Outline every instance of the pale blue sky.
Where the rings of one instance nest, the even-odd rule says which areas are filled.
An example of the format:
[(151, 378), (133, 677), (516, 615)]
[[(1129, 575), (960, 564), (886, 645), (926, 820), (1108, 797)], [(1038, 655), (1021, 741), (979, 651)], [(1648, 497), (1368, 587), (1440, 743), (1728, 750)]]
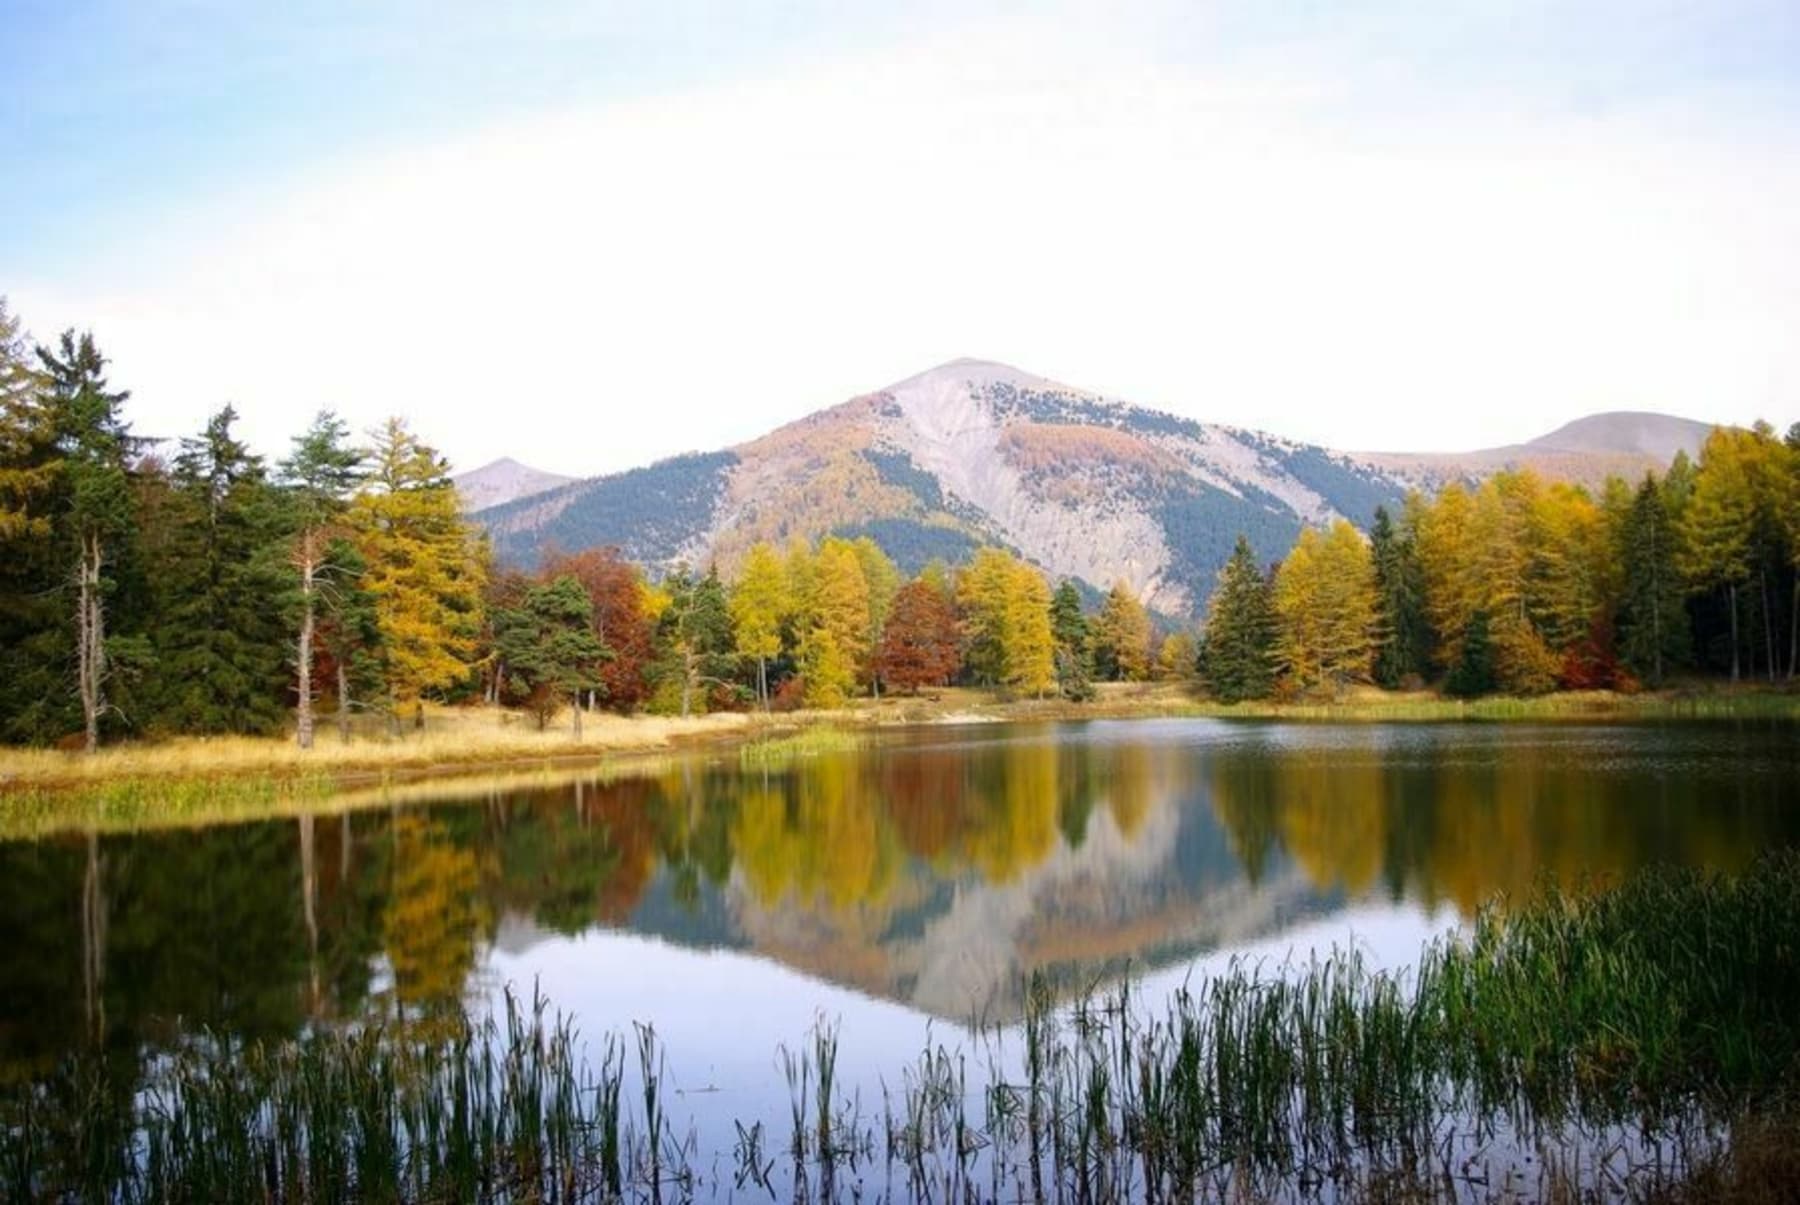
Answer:
[[(1521, 437), (1588, 410), (1628, 404), (1723, 419), (1796, 417), (1795, 329), (1800, 147), (1800, 6), (1789, 0), (1408, 3), (775, 4), (176, 3), (3, 0), (0, 20), (0, 289), (39, 333), (68, 321), (93, 324), (152, 426), (184, 427), (229, 397), (270, 441), (326, 401), (360, 419), (407, 408), (462, 461), (504, 451), (582, 471), (734, 439), (957, 354), (987, 356), (1171, 409), (1344, 445), (1458, 446)], [(524, 430), (498, 448), (485, 420), (497, 389), (511, 390), (516, 427), (625, 396), (634, 414), (584, 447)], [(558, 368), (449, 366), (461, 356), (505, 361), (534, 329), (579, 349)], [(493, 332), (491, 353), (444, 329), (446, 286)], [(384, 372), (397, 338), (437, 369)], [(1312, 375), (1269, 361), (1310, 352), (1325, 361)], [(1454, 331), (1421, 329), (1462, 305), (1470, 319)], [(341, 360), (334, 373), (296, 368), (328, 349)], [(217, 355), (222, 337), (247, 345), (239, 361)], [(1472, 258), (1462, 277), (1443, 268), (1466, 245)], [(1532, 292), (1573, 294), (1540, 313)], [(1542, 248), (1535, 279), (1516, 267)]]

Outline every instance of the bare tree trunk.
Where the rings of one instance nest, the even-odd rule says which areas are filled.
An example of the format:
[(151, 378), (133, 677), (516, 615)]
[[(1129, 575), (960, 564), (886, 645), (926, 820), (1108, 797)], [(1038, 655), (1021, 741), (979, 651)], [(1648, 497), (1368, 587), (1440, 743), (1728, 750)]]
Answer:
[(1765, 641), (1765, 658), (1768, 680), (1772, 684), (1776, 681), (1775, 650), (1767, 580), (1767, 570), (1766, 565), (1759, 568), (1759, 581), (1761, 604)]
[(82, 895), (82, 927), (84, 1004), (90, 1039), (97, 1045), (104, 1036), (105, 1024), (104, 987), (105, 953), (107, 925), (102, 863), (100, 857), (97, 832), (90, 830), (87, 836), (87, 854)]
[(315, 563), (310, 533), (303, 538), (305, 542), (301, 552), (302, 616), (297, 649), (297, 744), (300, 749), (311, 749), (314, 741), (314, 712), (312, 692), (312, 651), (315, 623), (315, 588), (314, 581)]
[(581, 691), (575, 691), (574, 695), (572, 712), (573, 718), (573, 738), (578, 744), (582, 738), (582, 717), (583, 711), (581, 695)]
[(691, 714), (691, 698), (694, 676), (693, 653), (685, 647), (682, 650), (682, 661), (681, 716), (687, 719)]
[(88, 533), (83, 536), (81, 561), (78, 573), (77, 632), (78, 688), (84, 717), (84, 750), (90, 754), (98, 748), (98, 721), (104, 708), (103, 685), (105, 666), (104, 641), (104, 615), (100, 589), (101, 547), (98, 534)]
[(1736, 582), (1731, 582), (1728, 587), (1729, 599), (1731, 643), (1731, 681), (1734, 685), (1740, 681), (1737, 593)]
[(347, 670), (344, 660), (339, 659), (336, 669), (337, 685), (337, 725), (342, 743), (349, 744), (351, 737), (351, 702)]
[(299, 840), (301, 863), (303, 917), (308, 936), (310, 1015), (318, 1016), (321, 995), (318, 959), (317, 884), (315, 857), (315, 820), (312, 814), (303, 814), (298, 818)]
[(766, 657), (758, 656), (758, 663), (759, 678), (758, 682), (759, 694), (763, 709), (767, 714), (770, 710), (770, 701), (768, 691), (766, 664)]

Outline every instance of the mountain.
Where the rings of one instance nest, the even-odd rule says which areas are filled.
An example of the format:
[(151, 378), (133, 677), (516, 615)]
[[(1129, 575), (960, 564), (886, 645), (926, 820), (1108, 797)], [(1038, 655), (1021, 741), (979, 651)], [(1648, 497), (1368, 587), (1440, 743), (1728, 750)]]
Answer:
[(908, 572), (936, 556), (956, 561), (983, 542), (1009, 545), (1053, 574), (1075, 577), (1099, 590), (1123, 578), (1152, 606), (1171, 615), (1193, 614), (1203, 601), (1240, 530), (1271, 560), (1285, 552), (1303, 524), (1341, 515), (1366, 524), (1378, 504), (1399, 502), (1403, 489), (1395, 477), (1325, 449), (1128, 405), (987, 361), (959, 360), (825, 410), (726, 451), (677, 457), (642, 469), (578, 482), (480, 512), (503, 562), (532, 565), (545, 549), (617, 544), (630, 557), (654, 566), (717, 561), (728, 571), (753, 542), (835, 534), (872, 536)]
[(751, 543), (836, 534), (873, 537), (909, 573), (936, 556), (955, 562), (983, 543), (1007, 545), (1056, 576), (1070, 576), (1098, 591), (1122, 578), (1152, 607), (1172, 617), (1198, 614), (1240, 531), (1269, 562), (1283, 556), (1302, 527), (1342, 516), (1366, 526), (1378, 505), (1398, 505), (1407, 489), (1526, 462), (1554, 477), (1588, 480), (1598, 467), (1636, 473), (1666, 446), (1694, 447), (1706, 428), (1656, 415), (1597, 415), (1525, 446), (1450, 456), (1353, 455), (1241, 428), (1206, 423), (1132, 405), (991, 362), (961, 359), (821, 411), (732, 449), (680, 456), (622, 473), (572, 482), (480, 510), (501, 562), (530, 568), (547, 550), (612, 545), (651, 568), (716, 563), (729, 574)]
[(530, 467), (509, 458), (502, 458), (453, 477), (465, 511), (474, 512), (504, 504), (523, 497), (543, 492), (568, 483), (575, 479)]
[(1544, 477), (1598, 487), (1607, 477), (1617, 475), (1632, 481), (1651, 469), (1661, 471), (1679, 451), (1695, 458), (1712, 427), (1694, 420), (1648, 412), (1622, 411), (1600, 413), (1580, 418), (1526, 443), (1460, 453), (1361, 453), (1357, 458), (1429, 490), (1452, 480), (1476, 478), (1505, 469), (1530, 468)]

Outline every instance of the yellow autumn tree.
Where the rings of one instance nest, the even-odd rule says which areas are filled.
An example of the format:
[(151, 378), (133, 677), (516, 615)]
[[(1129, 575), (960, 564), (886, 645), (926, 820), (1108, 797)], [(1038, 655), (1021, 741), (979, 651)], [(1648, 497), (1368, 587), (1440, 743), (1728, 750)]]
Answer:
[(1121, 580), (1114, 583), (1093, 625), (1092, 640), (1097, 663), (1102, 676), (1116, 680), (1142, 681), (1150, 677), (1152, 628), (1147, 610), (1127, 583)]
[(486, 574), (485, 547), (464, 521), (446, 461), (409, 431), (405, 421), (394, 417), (373, 434), (372, 473), (352, 502), (347, 518), (367, 566), (361, 584), (374, 600), (389, 702), (396, 720), (400, 709), (417, 705), (424, 693), (449, 688), (469, 675), (481, 622), (481, 594)]
[(870, 649), (869, 591), (860, 560), (851, 541), (828, 537), (811, 560), (807, 595), (799, 602), (797, 626), (800, 633), (800, 657), (809, 707), (842, 707), (854, 691)]
[(1278, 619), (1277, 660), (1286, 679), (1294, 689), (1308, 690), (1368, 679), (1371, 674), (1376, 632), (1376, 593), (1373, 562), (1363, 538), (1347, 521), (1339, 519), (1325, 532), (1306, 527), (1278, 571), (1274, 585), (1274, 604)]
[(739, 655), (756, 663), (758, 696), (766, 709), (769, 701), (767, 673), (767, 662), (780, 654), (782, 646), (782, 626), (792, 609), (788, 574), (781, 558), (769, 544), (758, 541), (747, 553), (739, 579), (730, 593), (730, 609), (735, 631), (736, 650)]
[(1003, 642), (1004, 658), (1004, 681), (1014, 692), (1041, 698), (1055, 687), (1055, 640), (1050, 621), (1051, 590), (1044, 576), (1033, 566), (1015, 560), (1007, 578)]

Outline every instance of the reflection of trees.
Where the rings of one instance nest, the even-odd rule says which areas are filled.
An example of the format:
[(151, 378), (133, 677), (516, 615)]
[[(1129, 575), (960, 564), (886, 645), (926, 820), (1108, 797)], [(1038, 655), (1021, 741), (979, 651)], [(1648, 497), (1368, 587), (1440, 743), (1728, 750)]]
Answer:
[(1652, 863), (1675, 863), (1728, 869), (1743, 865), (1760, 850), (1800, 838), (1800, 822), (1770, 776), (1658, 772), (1654, 766), (1595, 767), (1567, 748), (1519, 740), (1498, 751), (1463, 751), (1454, 756), (1388, 757), (1378, 749), (1293, 749), (1248, 744), (1216, 750), (1204, 764), (1214, 810), (1253, 879), (1277, 847), (1293, 858), (1316, 886), (1359, 892), (1384, 882), (1389, 890), (1471, 911), (1498, 893), (1524, 893), (1545, 877), (1568, 885), (1590, 876), (1621, 876)]
[(394, 994), (399, 1004), (436, 1012), (460, 1006), (463, 985), (475, 959), (476, 941), (487, 911), (477, 892), (480, 878), (474, 851), (451, 840), (440, 825), (418, 812), (404, 812), (394, 816), (391, 887), (383, 922), (384, 943), (394, 978)]
[(879, 904), (894, 884), (898, 860), (893, 828), (867, 795), (859, 757), (827, 756), (807, 762), (803, 770), (775, 776), (747, 787), (740, 799), (735, 834), (736, 858), (757, 900), (769, 906), (789, 896), (842, 909), (858, 904)]

